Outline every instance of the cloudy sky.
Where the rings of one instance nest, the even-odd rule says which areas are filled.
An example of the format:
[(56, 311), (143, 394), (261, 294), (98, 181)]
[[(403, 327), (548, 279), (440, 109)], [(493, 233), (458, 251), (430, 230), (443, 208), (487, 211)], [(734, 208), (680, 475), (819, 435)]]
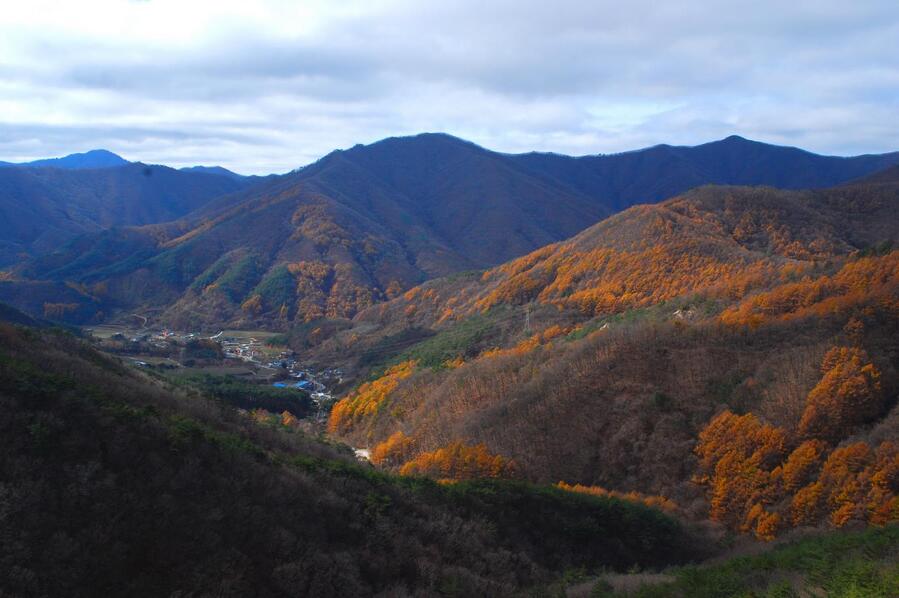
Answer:
[(839, 155), (899, 150), (899, 3), (895, 0), (610, 1), (606, 0), (279, 1), (275, 0), (91, 0), (47, 2), (6, 2), (0, 15), (0, 160), (24, 160), (104, 147), (134, 160), (175, 165), (220, 164), (243, 173), (283, 172), (312, 161), (333, 149), (421, 131), (444, 131), (504, 152), (540, 150), (575, 154), (612, 153), (660, 143), (695, 144), (734, 134)]

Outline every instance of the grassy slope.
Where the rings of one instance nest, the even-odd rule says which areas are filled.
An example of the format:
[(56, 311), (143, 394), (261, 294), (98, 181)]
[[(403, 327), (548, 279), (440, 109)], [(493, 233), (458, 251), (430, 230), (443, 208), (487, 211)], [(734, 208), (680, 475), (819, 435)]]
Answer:
[(612, 582), (601, 580), (594, 589), (591, 596), (629, 596), (637, 598), (686, 597), (692, 598), (759, 597), (827, 596), (831, 598), (863, 597), (868, 598), (889, 598), (899, 595), (899, 525), (856, 532), (841, 532), (817, 535), (781, 545), (759, 555), (736, 557), (719, 564), (679, 569), (671, 572), (674, 579), (668, 582), (647, 585), (632, 591), (615, 591)]

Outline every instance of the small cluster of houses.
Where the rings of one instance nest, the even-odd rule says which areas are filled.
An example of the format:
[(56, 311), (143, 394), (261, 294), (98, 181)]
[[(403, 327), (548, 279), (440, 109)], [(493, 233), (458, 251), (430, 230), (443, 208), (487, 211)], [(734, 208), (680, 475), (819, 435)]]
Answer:
[(258, 340), (254, 338), (246, 339), (239, 339), (227, 337), (221, 338), (212, 339), (219, 342), (226, 358), (239, 359), (248, 362), (253, 362), (257, 363), (264, 357), (264, 353)]
[[(238, 359), (265, 370), (274, 370), (280, 380), (273, 382), (273, 386), (279, 388), (290, 388), (308, 392), (314, 401), (320, 404), (333, 398), (327, 389), (328, 385), (340, 384), (344, 374), (339, 368), (329, 368), (316, 372), (304, 367), (297, 361), (296, 356), (292, 351), (281, 352), (277, 359), (266, 361), (267, 352), (263, 348), (262, 344), (257, 338), (245, 338), (225, 337), (223, 331), (209, 337), (201, 336), (196, 333), (180, 333), (166, 328), (159, 331), (140, 333), (131, 338), (132, 342), (146, 342), (159, 347), (169, 346), (173, 342), (187, 343), (194, 340), (207, 338), (216, 342), (221, 346), (225, 358)], [(135, 365), (146, 366), (145, 362), (139, 361)]]
[(172, 342), (178, 342), (185, 343), (195, 339), (200, 338), (196, 333), (182, 334), (177, 333), (168, 329), (163, 329), (155, 332), (147, 331), (138, 332), (128, 338), (122, 333), (115, 334), (111, 338), (116, 339), (127, 340), (133, 343), (147, 343), (152, 346), (158, 348), (168, 348)]
[(183, 334), (167, 329), (161, 329), (163, 330), (153, 333), (148, 333), (150, 340), (157, 341), (175, 341), (186, 342), (200, 338), (196, 333), (191, 333)]
[(279, 388), (292, 388), (309, 392), (313, 400), (319, 403), (331, 399), (332, 395), (327, 391), (327, 387), (323, 380), (340, 382), (342, 378), (342, 371), (337, 368), (328, 368), (318, 373), (302, 366), (296, 359), (292, 352), (282, 352), (277, 360), (271, 361), (262, 367), (285, 370), (290, 375), (288, 379), (274, 382), (273, 386)]

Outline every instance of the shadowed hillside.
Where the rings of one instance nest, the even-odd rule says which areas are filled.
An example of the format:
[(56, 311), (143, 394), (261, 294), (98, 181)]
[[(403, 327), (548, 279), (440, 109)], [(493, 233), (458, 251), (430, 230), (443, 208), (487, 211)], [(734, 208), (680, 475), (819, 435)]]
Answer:
[(231, 178), (203, 173), (183, 172), (165, 167), (126, 163), (117, 167), (80, 169), (0, 167), (0, 265), (12, 264), (24, 255), (49, 252), (78, 235), (117, 226), (140, 225), (176, 219), (200, 207), (214, 198), (240, 189), (246, 184)]
[(515, 160), (530, 170), (551, 178), (565, 181), (577, 189), (592, 196), (603, 197), (606, 204), (616, 212), (638, 203), (654, 203), (703, 184), (766, 185), (784, 189), (806, 189), (830, 187), (880, 170), (899, 162), (899, 152), (846, 158), (819, 155), (796, 148), (770, 145), (735, 136), (721, 140), (692, 147), (660, 145), (638, 151), (602, 156), (572, 157), (537, 153), (514, 156)]
[(568, 567), (623, 570), (632, 566), (660, 566), (696, 555), (695, 543), (672, 518), (642, 505), (498, 480), (444, 486), (422, 479), (397, 479), (356, 463), (349, 450), (310, 438), (285, 425), (260, 426), (248, 416), (193, 392), (183, 392), (128, 368), (64, 333), (21, 328), (0, 322), (0, 536), (0, 588), (14, 596), (171, 595), (209, 593), (221, 596), (517, 595), (528, 588), (553, 582)]

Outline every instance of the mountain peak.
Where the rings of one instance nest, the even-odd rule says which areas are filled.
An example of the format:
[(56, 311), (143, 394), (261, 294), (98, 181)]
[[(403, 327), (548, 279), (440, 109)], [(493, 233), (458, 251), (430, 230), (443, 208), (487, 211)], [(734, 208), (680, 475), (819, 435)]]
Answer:
[(782, 147), (775, 145), (750, 139), (736, 134), (732, 134), (722, 139), (701, 144), (692, 147), (698, 148), (709, 147), (715, 148), (718, 147), (742, 148), (751, 147), (770, 147), (775, 148)]
[(130, 163), (120, 156), (108, 150), (102, 149), (95, 149), (80, 153), (75, 153), (57, 158), (44, 159), (9, 165), (16, 166), (37, 168), (84, 169), (107, 168), (125, 165)]
[(244, 176), (220, 166), (208, 166), (196, 165), (198, 166), (184, 167), (178, 169), (185, 172), (194, 172), (218, 175), (221, 176), (225, 176), (237, 180), (242, 180)]
[(455, 146), (482, 150), (485, 149), (475, 143), (443, 132), (425, 132), (417, 134), (404, 136), (395, 136), (386, 138), (367, 145), (357, 145), (352, 149), (362, 148), (381, 147), (401, 145), (408, 146)]
[(333, 164), (335, 160), (349, 159), (358, 163), (364, 163), (377, 170), (401, 168), (406, 169), (412, 164), (438, 166), (451, 156), (474, 152), (486, 155), (494, 153), (470, 141), (442, 132), (427, 132), (412, 135), (387, 137), (368, 144), (357, 144), (347, 149), (334, 150), (316, 162), (298, 170), (308, 174), (325, 165)]

